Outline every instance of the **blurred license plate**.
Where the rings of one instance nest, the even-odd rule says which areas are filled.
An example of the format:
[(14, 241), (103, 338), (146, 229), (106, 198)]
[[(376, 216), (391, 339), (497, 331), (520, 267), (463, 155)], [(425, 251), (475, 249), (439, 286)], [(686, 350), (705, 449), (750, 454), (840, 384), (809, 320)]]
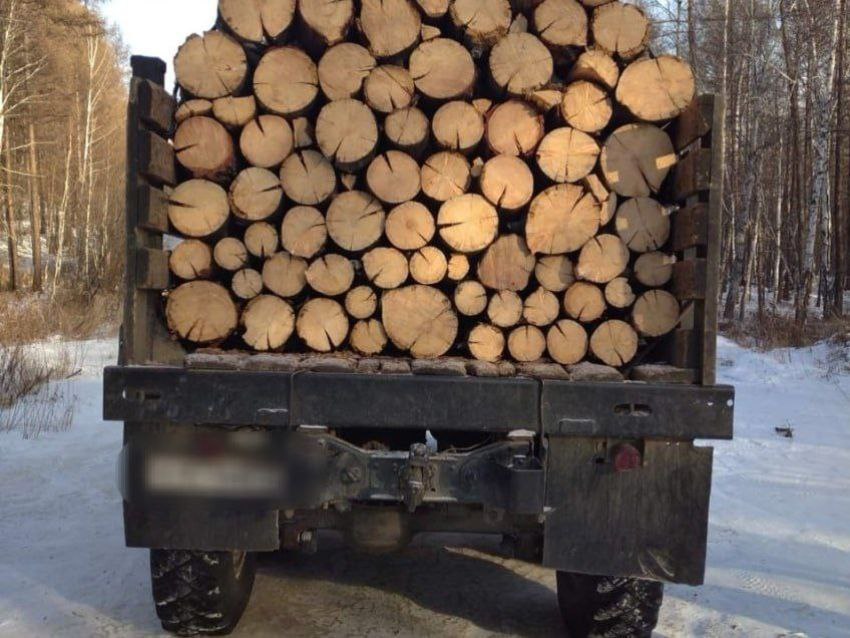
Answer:
[(145, 486), (150, 493), (166, 496), (186, 495), (225, 498), (273, 498), (282, 494), (284, 479), (283, 472), (280, 467), (252, 459), (235, 456), (229, 457), (203, 458), (187, 455), (154, 453), (147, 459), (145, 475)]

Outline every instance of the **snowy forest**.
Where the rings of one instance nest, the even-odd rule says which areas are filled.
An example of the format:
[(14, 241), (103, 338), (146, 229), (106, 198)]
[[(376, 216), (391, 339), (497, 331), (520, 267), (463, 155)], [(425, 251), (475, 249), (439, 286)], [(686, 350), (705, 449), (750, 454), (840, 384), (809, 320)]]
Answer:
[[(654, 53), (672, 52), (690, 61), (697, 74), (699, 91), (725, 95), (725, 185), (720, 312), (728, 326), (780, 316), (800, 334), (805, 326), (844, 316), (850, 272), (850, 111), (848, 107), (847, 0), (655, 0), (638, 2), (653, 18), (655, 29)], [(0, 279), (0, 312), (10, 318), (35, 304), (44, 318), (74, 306), (89, 316), (92, 298), (109, 300), (104, 307), (114, 307), (121, 293), (127, 52), (94, 3), (75, 0), (0, 0)]]

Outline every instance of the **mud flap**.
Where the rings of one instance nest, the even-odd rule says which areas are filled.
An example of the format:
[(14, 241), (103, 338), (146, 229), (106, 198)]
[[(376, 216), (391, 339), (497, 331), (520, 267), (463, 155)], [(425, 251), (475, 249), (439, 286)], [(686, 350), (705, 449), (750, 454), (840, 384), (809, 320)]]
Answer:
[(696, 447), (690, 442), (645, 441), (642, 466), (630, 471), (616, 472), (610, 460), (609, 442), (604, 439), (551, 436), (548, 440), (548, 460), (546, 505), (549, 510), (545, 525), (544, 566), (560, 570), (595, 575), (642, 578), (700, 586), (704, 582), (713, 449)]

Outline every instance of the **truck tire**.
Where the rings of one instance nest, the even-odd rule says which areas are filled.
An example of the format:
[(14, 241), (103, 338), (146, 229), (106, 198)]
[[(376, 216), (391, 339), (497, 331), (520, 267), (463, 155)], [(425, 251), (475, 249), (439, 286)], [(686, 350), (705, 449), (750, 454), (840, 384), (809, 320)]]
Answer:
[(152, 591), (157, 613), (164, 629), (180, 636), (211, 635), (226, 635), (232, 632), (244, 612), (252, 590), (256, 569), (256, 555), (246, 552), (213, 552), (153, 549), (151, 553)]
[(558, 599), (561, 612), (569, 634), (573, 638), (649, 638), (657, 624), (663, 597), (663, 584), (659, 582), (635, 579), (591, 576), (559, 571), (557, 577)]

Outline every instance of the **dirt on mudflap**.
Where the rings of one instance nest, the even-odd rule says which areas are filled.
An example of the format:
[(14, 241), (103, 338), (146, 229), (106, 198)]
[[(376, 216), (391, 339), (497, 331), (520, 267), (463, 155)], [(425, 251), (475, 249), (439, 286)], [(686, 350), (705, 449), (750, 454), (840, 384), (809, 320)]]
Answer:
[(354, 553), (332, 534), (321, 534), (319, 552), (312, 556), (288, 553), (262, 555), (253, 597), (235, 636), (270, 636), (285, 631), (287, 635), (302, 637), (399, 636), (447, 636), (468, 638), (498, 635), (540, 637), (565, 635), (558, 608), (554, 572), (534, 565), (501, 557), (499, 537), (448, 535), (420, 535), (404, 552), (380, 555)]

